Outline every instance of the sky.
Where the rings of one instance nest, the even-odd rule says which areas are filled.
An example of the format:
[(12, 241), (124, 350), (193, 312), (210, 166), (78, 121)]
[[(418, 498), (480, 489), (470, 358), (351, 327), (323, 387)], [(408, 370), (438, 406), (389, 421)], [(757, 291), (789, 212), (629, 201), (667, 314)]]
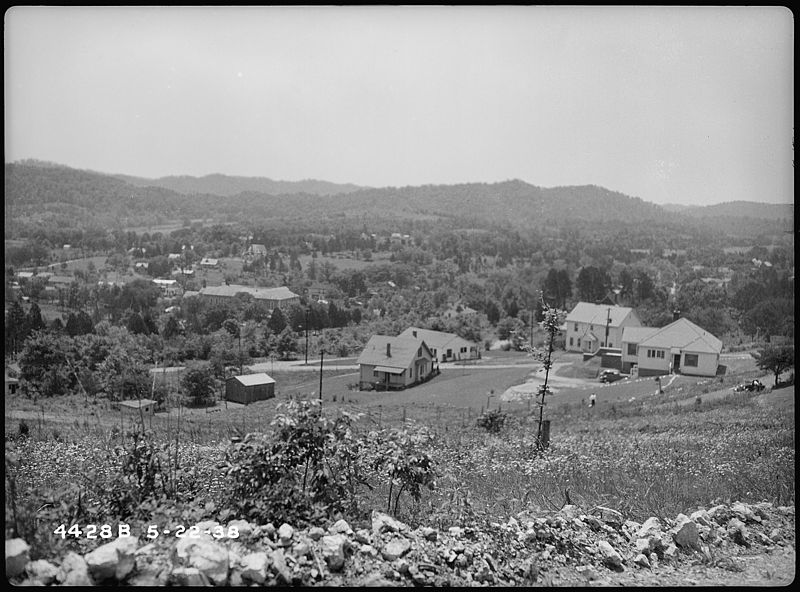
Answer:
[(31, 158), (102, 172), (147, 177), (223, 174), (291, 181), (314, 179), (376, 187), (520, 180), (542, 187), (592, 184), (658, 204), (706, 205), (739, 200), (775, 203), (794, 203), (793, 133), (794, 43), (793, 14), (785, 7), (474, 6), (470, 7), (26, 7), (8, 9), (4, 26), (5, 162)]

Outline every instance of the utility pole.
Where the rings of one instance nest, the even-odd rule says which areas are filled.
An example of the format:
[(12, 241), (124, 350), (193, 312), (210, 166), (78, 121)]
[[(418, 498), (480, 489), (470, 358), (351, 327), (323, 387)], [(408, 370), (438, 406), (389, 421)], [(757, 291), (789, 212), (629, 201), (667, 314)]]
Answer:
[(607, 319), (605, 331), (605, 340), (604, 347), (608, 347), (609, 325), (610, 327), (610, 306), (607, 310)]
[(305, 332), (305, 365), (308, 365), (308, 333), (309, 313), (309, 309), (306, 309), (305, 314), (305, 326), (304, 324)]
[(322, 392), (323, 370), (324, 348), (320, 350), (320, 365), (319, 388), (319, 400), (322, 401)]

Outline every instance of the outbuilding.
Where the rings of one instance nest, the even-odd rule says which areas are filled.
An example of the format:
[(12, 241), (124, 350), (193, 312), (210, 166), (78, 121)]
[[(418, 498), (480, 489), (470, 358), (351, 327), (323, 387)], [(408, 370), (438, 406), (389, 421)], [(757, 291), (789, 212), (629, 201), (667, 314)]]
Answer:
[(127, 400), (119, 402), (119, 408), (124, 412), (138, 415), (140, 412), (144, 415), (154, 415), (157, 401), (149, 399), (140, 399), (138, 400)]
[(226, 400), (238, 403), (246, 404), (275, 397), (275, 380), (265, 373), (259, 373), (255, 374), (243, 375), (231, 377), (226, 380)]

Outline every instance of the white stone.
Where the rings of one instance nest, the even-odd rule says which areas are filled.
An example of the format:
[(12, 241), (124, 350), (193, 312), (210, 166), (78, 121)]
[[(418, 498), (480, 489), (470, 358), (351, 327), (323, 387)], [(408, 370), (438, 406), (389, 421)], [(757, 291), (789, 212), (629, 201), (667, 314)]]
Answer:
[(137, 538), (130, 536), (123, 536), (99, 547), (84, 556), (89, 572), (94, 580), (99, 583), (111, 579), (122, 581), (134, 570), (136, 561), (135, 556), (137, 545)]
[(242, 578), (261, 585), (265, 581), (267, 574), (267, 569), (270, 562), (270, 557), (266, 552), (260, 551), (243, 556), (240, 561)]
[(216, 585), (223, 585), (227, 582), (229, 566), (229, 558), (227, 549), (206, 536), (198, 537), (184, 537), (177, 543), (173, 554), (179, 566), (196, 568)]
[(285, 523), (280, 526), (278, 530), (278, 534), (279, 542), (284, 545), (288, 545), (291, 541), (294, 534), (294, 530), (293, 527), (286, 523)]
[(408, 526), (388, 515), (373, 509), (372, 516), (372, 528), (374, 533), (379, 534), (385, 532), (398, 532), (407, 530)]
[(40, 582), (44, 585), (48, 585), (54, 582), (58, 573), (58, 568), (50, 562), (41, 559), (39, 560), (31, 561), (26, 565), (25, 569), (29, 577)]
[(346, 534), (348, 535), (353, 533), (352, 529), (345, 519), (340, 519), (333, 524), (329, 529), (330, 534)]
[(403, 537), (395, 537), (384, 546), (382, 550), (382, 557), (388, 561), (392, 561), (405, 555), (411, 548), (411, 542)]
[(250, 523), (245, 520), (239, 519), (230, 521), (227, 525), (226, 534), (233, 526), (237, 529), (240, 536), (248, 536), (253, 533), (253, 527)]
[(699, 535), (697, 526), (693, 520), (683, 514), (679, 514), (676, 519), (676, 525), (672, 530), (673, 540), (678, 547), (691, 549), (695, 549), (699, 548)]
[(606, 564), (614, 568), (622, 567), (622, 558), (618, 552), (611, 546), (611, 544), (604, 540), (599, 540), (597, 545), (603, 560)]
[(25, 567), (29, 559), (30, 546), (21, 538), (5, 540), (5, 565), (7, 577), (16, 577), (20, 575), (25, 571)]
[(308, 530), (308, 535), (313, 541), (317, 541), (321, 539), (325, 534), (325, 530), (317, 526), (315, 526)]
[(211, 585), (208, 578), (196, 568), (186, 567), (176, 567), (171, 571), (169, 578), (170, 583), (174, 586), (186, 587), (205, 586), (209, 586)]
[(92, 586), (93, 582), (89, 574), (87, 564), (83, 557), (74, 552), (70, 551), (63, 559), (57, 575), (57, 579), (63, 586)]
[(662, 532), (662, 528), (660, 520), (656, 517), (650, 517), (642, 524), (637, 533), (637, 538), (647, 538), (653, 534)]
[(634, 559), (634, 563), (642, 567), (649, 568), (651, 567), (650, 562), (646, 555), (640, 552)]

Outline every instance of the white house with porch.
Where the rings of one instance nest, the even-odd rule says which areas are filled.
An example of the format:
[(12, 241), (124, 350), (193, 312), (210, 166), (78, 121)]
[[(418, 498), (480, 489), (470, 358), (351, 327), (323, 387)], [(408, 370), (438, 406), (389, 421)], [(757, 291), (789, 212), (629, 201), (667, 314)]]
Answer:
[(623, 370), (627, 362), (629, 370), (634, 362), (638, 367), (638, 376), (651, 376), (675, 373), (697, 376), (715, 376), (718, 369), (722, 345), (721, 340), (685, 318), (680, 318), (661, 328), (631, 327), (625, 329), (622, 337), (623, 359)]
[(367, 343), (357, 361), (360, 369), (359, 386), (363, 388), (371, 386), (386, 389), (402, 389), (427, 380), (433, 376), (438, 369), (431, 351), (422, 339), (410, 337), (396, 337), (381, 335), (373, 335)]
[(638, 327), (642, 324), (637, 314), (632, 308), (613, 305), (603, 305), (584, 302), (579, 302), (566, 318), (565, 347), (567, 351), (594, 354), (600, 347), (616, 349), (621, 347), (623, 330), (627, 327)]

